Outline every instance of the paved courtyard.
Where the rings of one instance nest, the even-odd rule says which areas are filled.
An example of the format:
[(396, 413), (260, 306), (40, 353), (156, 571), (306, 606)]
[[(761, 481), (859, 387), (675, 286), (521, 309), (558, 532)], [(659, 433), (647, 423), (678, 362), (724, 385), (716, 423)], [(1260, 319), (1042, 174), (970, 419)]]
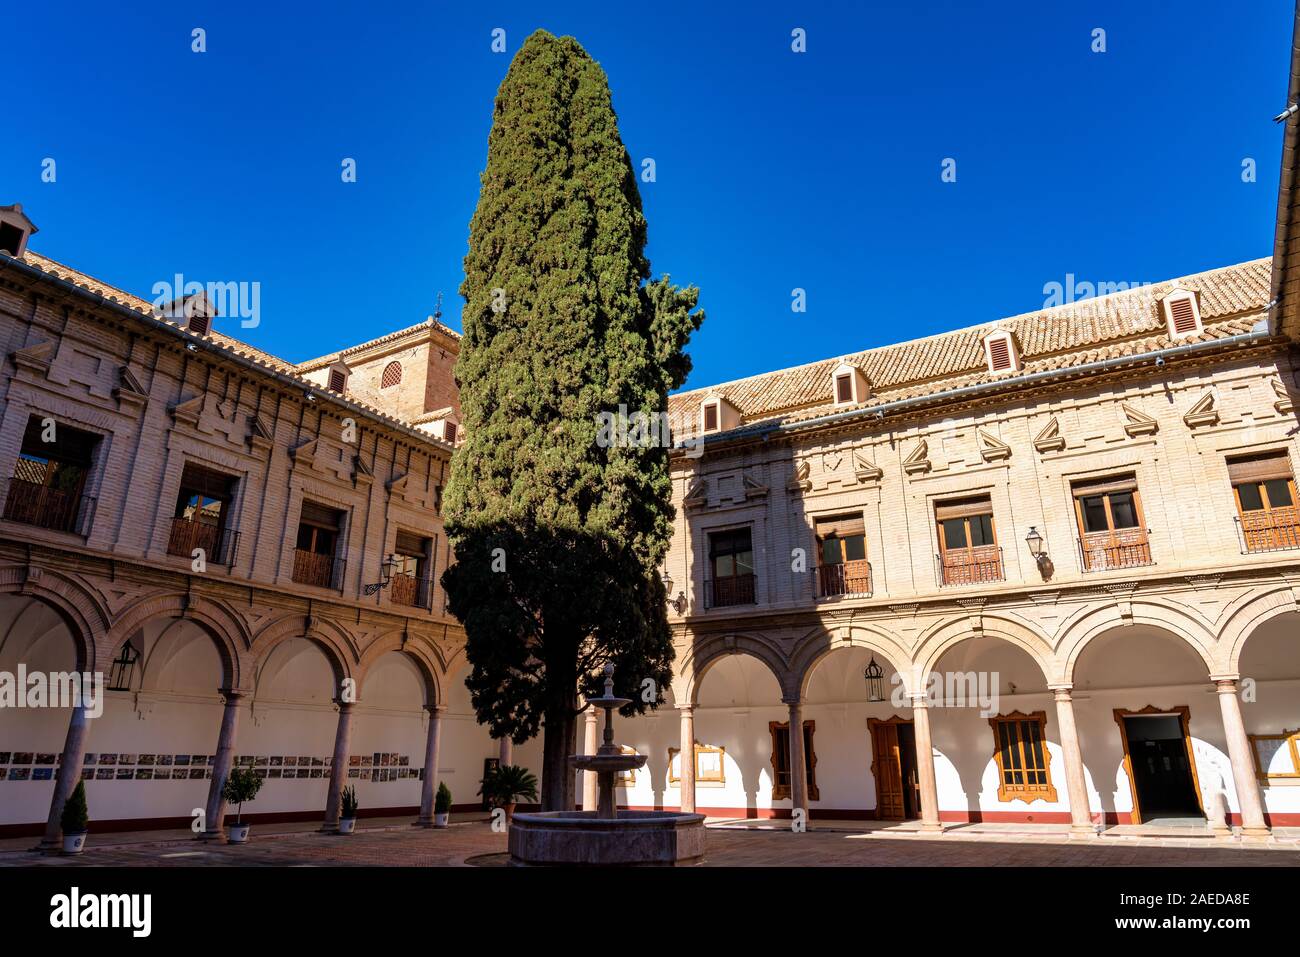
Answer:
[[(798, 835), (775, 822), (710, 822), (707, 866), (1045, 866), (1300, 866), (1300, 837), (1288, 833), (1264, 846), (1252, 846), (1193, 836), (1189, 830), (1114, 828), (1099, 840), (1071, 841), (1059, 827), (1030, 829), (993, 825), (955, 827), (940, 837), (923, 836), (909, 828), (860, 822), (835, 822)], [(0, 843), (0, 867), (167, 866), (446, 866), (501, 865), (506, 847), (506, 835), (494, 832), (486, 821), (469, 816), (444, 830), (413, 829), (407, 820), (369, 820), (351, 837), (321, 835), (310, 825), (266, 825), (254, 828), (254, 841), (244, 846), (201, 844), (178, 831), (92, 836), (87, 851), (79, 857), (43, 856), (29, 852), (35, 839), (8, 839)]]

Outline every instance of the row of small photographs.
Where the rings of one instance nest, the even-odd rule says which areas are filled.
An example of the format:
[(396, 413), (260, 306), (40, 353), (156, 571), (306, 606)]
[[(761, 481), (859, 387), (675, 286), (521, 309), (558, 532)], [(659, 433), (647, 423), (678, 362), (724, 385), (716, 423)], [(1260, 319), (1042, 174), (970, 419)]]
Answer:
[[(87, 753), (83, 760), (83, 766), (196, 766), (212, 766), (214, 756), (206, 755), (175, 754)], [(61, 763), (61, 754), (30, 752), (12, 752), (0, 751), (0, 765), (53, 765)]]
[(327, 768), (332, 766), (332, 757), (288, 756), (262, 756), (240, 755), (235, 758), (235, 766), (262, 768), (266, 767), (277, 768), (290, 767), (303, 768)]
[[(204, 779), (211, 776), (211, 770), (205, 767), (174, 768), (92, 767), (82, 769), (82, 780), (171, 780)], [(54, 779), (55, 768), (49, 767), (0, 767), (0, 781), (50, 781)]]
[(17, 765), (54, 765), (61, 762), (61, 754), (32, 752), (16, 752), (0, 751), (0, 765), (6, 765), (10, 764)]
[(398, 768), (350, 768), (347, 775), (349, 779), (377, 782), (386, 782), (409, 779), (422, 781), (424, 778), (423, 769), (402, 767)]

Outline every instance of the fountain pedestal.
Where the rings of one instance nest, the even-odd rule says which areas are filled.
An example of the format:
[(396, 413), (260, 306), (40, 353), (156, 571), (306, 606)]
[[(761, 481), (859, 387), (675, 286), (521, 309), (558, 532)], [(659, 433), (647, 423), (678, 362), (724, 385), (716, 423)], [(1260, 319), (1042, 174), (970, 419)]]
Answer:
[(604, 738), (595, 755), (574, 756), (575, 768), (596, 773), (598, 785), (598, 810), (521, 813), (514, 814), (509, 834), (510, 864), (518, 866), (557, 865), (677, 866), (701, 862), (705, 846), (704, 815), (661, 811), (619, 811), (616, 806), (616, 775), (623, 771), (645, 766), (646, 755), (625, 754), (613, 739), (612, 712), (631, 700), (613, 696), (613, 666), (605, 666), (605, 692), (602, 697), (589, 699), (589, 704), (605, 709)]

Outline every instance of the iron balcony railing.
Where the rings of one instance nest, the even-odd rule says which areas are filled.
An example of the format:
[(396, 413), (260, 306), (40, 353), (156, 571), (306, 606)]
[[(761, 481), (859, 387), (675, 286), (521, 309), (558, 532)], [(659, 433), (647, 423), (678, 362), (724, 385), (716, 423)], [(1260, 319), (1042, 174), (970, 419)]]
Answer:
[(1085, 534), (1077, 540), (1082, 571), (1089, 572), (1144, 566), (1155, 564), (1151, 553), (1148, 528), (1126, 528)]
[(91, 496), (63, 491), (14, 477), (5, 481), (3, 519), (48, 530), (88, 536), (93, 521), (96, 499)]
[(1253, 510), (1244, 513), (1244, 517), (1233, 517), (1237, 527), (1239, 543), (1243, 554), (1278, 551), (1300, 548), (1300, 509), (1294, 506)]
[(872, 573), (870, 563), (866, 560), (850, 560), (842, 563), (818, 566), (818, 597), (847, 596), (870, 596), (872, 592)]
[(395, 574), (390, 581), (390, 600), (394, 604), (427, 610), (432, 610), (433, 588), (432, 578), (419, 578), (415, 576), (403, 574)]
[(346, 563), (345, 559), (336, 559), (331, 555), (296, 549), (294, 555), (294, 563), (292, 580), (297, 583), (341, 591)]
[(219, 526), (177, 517), (172, 521), (167, 550), (168, 554), (192, 559), (195, 549), (202, 549), (208, 563), (220, 565), (233, 565), (237, 554), (240, 532), (225, 529)]
[(1001, 581), (1005, 579), (1001, 548), (995, 544), (970, 548), (951, 549), (935, 556), (939, 586), (965, 585)]
[(706, 608), (724, 607), (755, 604), (755, 575), (747, 574), (705, 581), (706, 601)]

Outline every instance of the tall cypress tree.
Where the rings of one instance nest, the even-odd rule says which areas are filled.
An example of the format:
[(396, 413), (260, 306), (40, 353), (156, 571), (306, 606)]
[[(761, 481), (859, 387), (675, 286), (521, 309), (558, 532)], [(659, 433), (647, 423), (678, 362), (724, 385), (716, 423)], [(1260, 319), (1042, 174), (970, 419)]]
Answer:
[(615, 664), (617, 693), (633, 699), (628, 715), (657, 705), (671, 676), (672, 647), (659, 568), (670, 539), (672, 517), (667, 451), (663, 443), (602, 441), (602, 413), (659, 413), (691, 368), (683, 347), (703, 319), (696, 288), (678, 289), (665, 277), (652, 283), (645, 253), (646, 227), (633, 168), (619, 133), (606, 75), (574, 39), (537, 31), (519, 49), (498, 92), (479, 200), (472, 222), (462, 293), (464, 334), (456, 367), (465, 437), (455, 454), (445, 500), (448, 532), (457, 560), (442, 577), (451, 609), (465, 626), (471, 674), (467, 682), (479, 721), (519, 744), (544, 732), (543, 809), (572, 808), (575, 779), (567, 758), (573, 751), (579, 695), (598, 694), (603, 664)]

